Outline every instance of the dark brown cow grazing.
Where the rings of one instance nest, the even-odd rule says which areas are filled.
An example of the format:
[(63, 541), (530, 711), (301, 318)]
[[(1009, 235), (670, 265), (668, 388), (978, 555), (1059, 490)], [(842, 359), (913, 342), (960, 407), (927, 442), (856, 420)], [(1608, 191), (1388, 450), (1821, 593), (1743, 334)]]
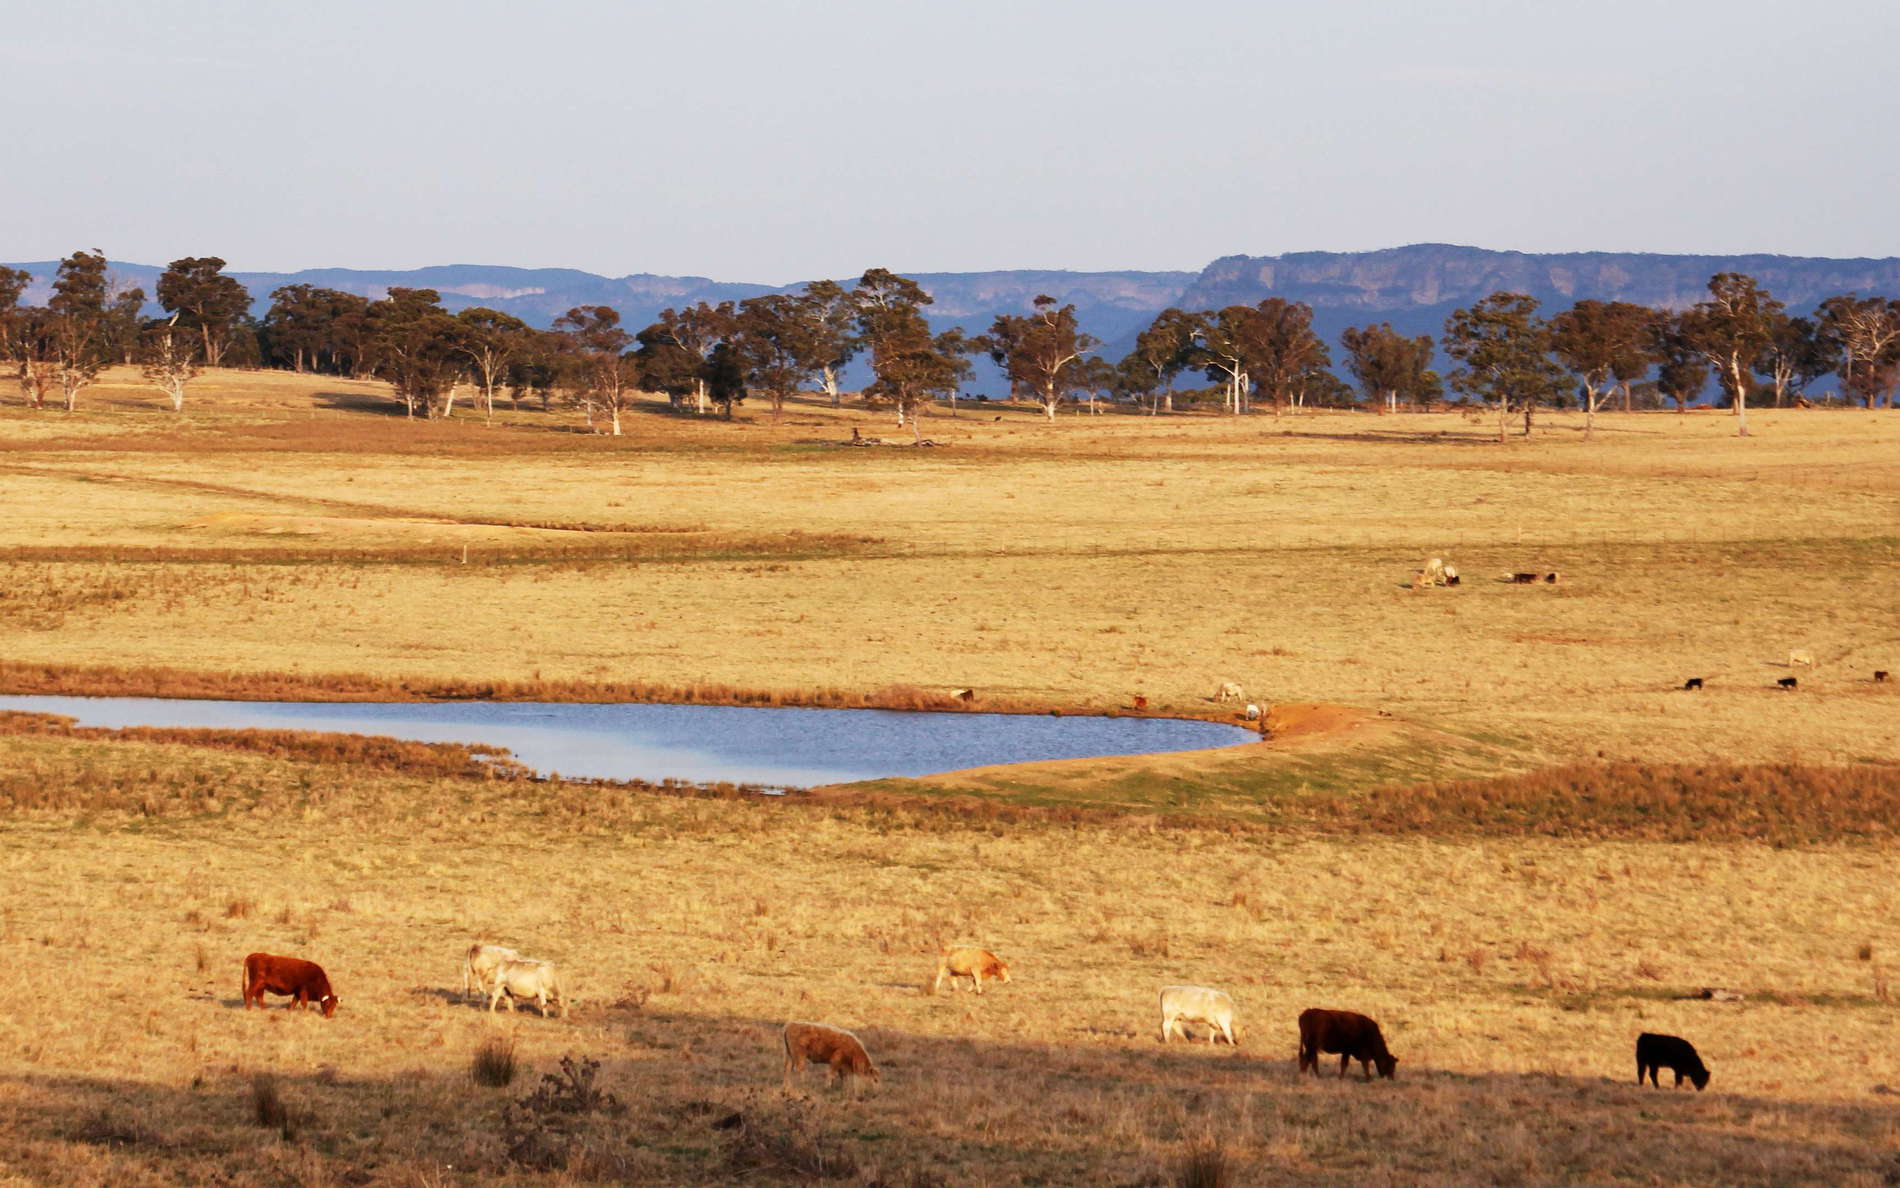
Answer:
[(1636, 1042), (1636, 1057), (1638, 1069), (1637, 1084), (1642, 1084), (1646, 1076), (1653, 1086), (1659, 1087), (1658, 1070), (1669, 1067), (1675, 1074), (1674, 1085), (1679, 1088), (1686, 1077), (1692, 1081), (1698, 1091), (1705, 1089), (1711, 1075), (1691, 1043), (1679, 1037), (1652, 1033), (1641, 1033)]
[(1700, 690), (1704, 688), (1704, 679), (1697, 677), (1688, 679), (1683, 686), (1684, 690)]
[(1538, 575), (1534, 573), (1517, 572), (1512, 574), (1510, 580), (1515, 584), (1534, 584), (1538, 579)]
[(1798, 678), (1790, 676), (1777, 679), (1777, 684), (1780, 688), (1788, 690), (1794, 690), (1798, 688)]
[(265, 993), (288, 995), (293, 999), (286, 1007), (295, 1005), (306, 1009), (311, 1002), (317, 1004), (326, 1018), (334, 1015), (338, 1000), (323, 969), (316, 964), (299, 958), (253, 953), (244, 958), (242, 988), (245, 1009), (249, 1009), (254, 1003), (263, 1008)]
[(1382, 1078), (1394, 1078), (1397, 1061), (1388, 1051), (1378, 1024), (1367, 1016), (1352, 1012), (1309, 1008), (1299, 1015), (1299, 1068), (1302, 1073), (1310, 1068), (1317, 1077), (1320, 1054), (1338, 1054), (1341, 1058), (1339, 1076), (1344, 1078), (1353, 1059), (1361, 1062), (1368, 1082), (1372, 1079), (1371, 1069), (1376, 1064)]
[(1889, 672), (1885, 670), (1876, 670), (1873, 674), (1873, 679), (1875, 683), (1885, 683), (1889, 677)]

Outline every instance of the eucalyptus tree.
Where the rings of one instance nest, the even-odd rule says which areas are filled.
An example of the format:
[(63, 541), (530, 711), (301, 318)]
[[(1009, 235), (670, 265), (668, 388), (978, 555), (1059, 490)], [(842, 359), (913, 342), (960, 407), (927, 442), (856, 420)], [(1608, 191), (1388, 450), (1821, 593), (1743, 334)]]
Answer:
[(1827, 299), (1819, 308), (1821, 332), (1838, 353), (1843, 391), (1848, 400), (1861, 399), (1870, 410), (1883, 400), (1892, 406), (1893, 371), (1900, 355), (1900, 301), (1848, 294)]
[(1593, 437), (1598, 408), (1618, 388), (1643, 376), (1650, 362), (1648, 325), (1653, 313), (1649, 308), (1626, 302), (1585, 299), (1550, 320), (1551, 343), (1555, 354), (1583, 380), (1586, 413), (1585, 440)]
[(1312, 328), (1313, 312), (1311, 306), (1271, 296), (1254, 306), (1255, 315), (1247, 320), (1245, 341), (1248, 375), (1271, 400), (1276, 415), (1303, 402), (1304, 392), (1316, 373), (1323, 372), (1331, 363), (1329, 349)]
[(1498, 441), (1504, 441), (1508, 416), (1514, 404), (1524, 413), (1524, 436), (1530, 436), (1534, 409), (1538, 403), (1555, 400), (1568, 389), (1568, 379), (1562, 367), (1550, 357), (1551, 337), (1548, 325), (1537, 316), (1538, 302), (1527, 294), (1498, 291), (1469, 307), (1454, 311), (1445, 324), (1444, 350), (1463, 366), (1448, 376), (1451, 388), (1496, 406), (1499, 415)]
[(377, 375), (389, 382), (405, 410), (405, 417), (414, 418), (419, 411), (427, 420), (450, 415), (455, 389), (462, 375), (461, 326), (439, 303), (439, 292), (433, 289), (392, 287), (385, 298), (369, 304), (366, 311)]
[(894, 407), (899, 426), (911, 421), (933, 396), (951, 394), (971, 371), (967, 356), (974, 347), (960, 330), (952, 329), (933, 335), (921, 308), (932, 303), (930, 295), (913, 279), (879, 268), (866, 271), (852, 292), (858, 333), (868, 349), (875, 379), (865, 390), (866, 399)]
[(232, 328), (250, 307), (251, 295), (237, 279), (222, 274), (227, 262), (216, 257), (174, 259), (160, 277), (156, 287), (157, 301), (167, 312), (178, 315), (177, 328), (195, 331), (201, 338), (203, 360), (206, 366), (220, 366), (228, 349)]
[(1193, 361), (1203, 368), (1209, 380), (1225, 383), (1224, 408), (1233, 415), (1240, 415), (1248, 410), (1252, 381), (1247, 369), (1255, 331), (1252, 324), (1260, 315), (1255, 308), (1243, 305), (1231, 305), (1217, 312), (1205, 312), (1194, 315), (1197, 346)]
[(622, 414), (629, 407), (637, 385), (638, 359), (627, 350), (635, 338), (620, 327), (621, 317), (617, 310), (605, 305), (573, 307), (554, 321), (553, 327), (574, 367), (575, 390), (592, 429), (596, 414), (605, 414), (611, 436), (622, 436)]
[(1034, 394), (1046, 417), (1053, 422), (1060, 402), (1076, 387), (1078, 369), (1083, 356), (1097, 345), (1099, 340), (1081, 331), (1074, 304), (1057, 307), (1056, 298), (1039, 294), (1033, 301), (1034, 313), (1019, 319), (1000, 317), (991, 331), (998, 344), (991, 353), (1001, 350), (1003, 367), (1013, 383), (1018, 383)]
[[(23, 352), (29, 313), (18, 304), (34, 277), (26, 271), (0, 267), (0, 362), (18, 369), (24, 369)], [(20, 375), (23, 394), (26, 386), (23, 372), (15, 371)]]
[(512, 365), (529, 347), (530, 328), (520, 318), (486, 307), (468, 307), (454, 314), (460, 332), (456, 340), (456, 349), (467, 361), (470, 375), (481, 394), (485, 419), (492, 423), (496, 390), (508, 379)]
[(61, 261), (47, 305), (53, 373), (61, 389), (65, 410), (75, 410), (79, 392), (94, 382), (99, 372), (110, 359), (109, 310), (111, 284), (104, 255), (96, 250), (91, 253), (79, 251)]
[(1123, 386), (1133, 394), (1150, 396), (1150, 416), (1164, 410), (1173, 412), (1173, 383), (1180, 373), (1192, 364), (1198, 330), (1197, 317), (1177, 308), (1169, 308), (1162, 311), (1137, 337), (1134, 347), (1121, 362)]
[(1710, 297), (1683, 313), (1682, 328), (1686, 341), (1706, 358), (1728, 396), (1737, 422), (1737, 436), (1749, 436), (1746, 414), (1753, 363), (1773, 337), (1777, 322), (1783, 315), (1783, 307), (1749, 275), (1728, 272), (1715, 274), (1708, 283)]
[(1687, 407), (1706, 387), (1709, 377), (1707, 362), (1702, 353), (1689, 340), (1684, 329), (1682, 314), (1653, 310), (1647, 326), (1650, 353), (1657, 366), (1657, 389), (1660, 394), (1675, 401), (1678, 413), (1685, 413)]
[(200, 336), (180, 327), (181, 314), (173, 313), (169, 317), (152, 321), (144, 329), (140, 365), (143, 376), (170, 399), (174, 413), (183, 413), (187, 386), (199, 373)]
[[(740, 301), (731, 336), (726, 341), (730, 360), (721, 360), (721, 366), (738, 366), (745, 380), (769, 394), (774, 421), (780, 417), (784, 399), (826, 366), (826, 361), (835, 357), (834, 345), (825, 342), (819, 324), (809, 316), (810, 309), (803, 299), (787, 294), (767, 294)], [(731, 409), (729, 401), (724, 405), (729, 418)]]
[(1769, 340), (1753, 362), (1753, 371), (1769, 380), (1774, 390), (1775, 408), (1784, 407), (1790, 392), (1800, 395), (1811, 382), (1841, 367), (1841, 353), (1816, 322), (1808, 318), (1795, 316), (1776, 318)]
[(679, 310), (665, 309), (651, 329), (656, 339), (665, 337), (696, 360), (692, 387), (696, 411), (702, 415), (710, 410), (710, 397), (704, 369), (714, 349), (734, 332), (737, 313), (733, 302), (727, 301), (715, 305), (703, 301)]
[(1341, 333), (1341, 343), (1347, 353), (1346, 365), (1367, 399), (1385, 412), (1396, 412), (1400, 403), (1417, 404), (1433, 398), (1443, 390), (1440, 378), (1430, 367), (1434, 349), (1433, 340), (1428, 336), (1409, 338), (1399, 334), (1387, 323), (1382, 322), (1362, 327), (1350, 327)]
[(799, 299), (801, 316), (806, 320), (811, 352), (823, 388), (834, 408), (841, 405), (840, 377), (844, 369), (862, 348), (862, 343), (856, 334), (856, 306), (850, 292), (834, 281), (822, 280), (808, 283)]

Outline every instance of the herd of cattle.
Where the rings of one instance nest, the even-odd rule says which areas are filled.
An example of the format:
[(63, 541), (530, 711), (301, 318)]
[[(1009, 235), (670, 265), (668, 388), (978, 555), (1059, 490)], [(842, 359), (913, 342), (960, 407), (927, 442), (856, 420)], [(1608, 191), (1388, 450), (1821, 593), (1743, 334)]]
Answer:
[[(1313, 1008), (1298, 1015), (1298, 1070), (1318, 1074), (1322, 1055), (1339, 1055), (1339, 1078), (1346, 1078), (1351, 1064), (1358, 1060), (1369, 1083), (1375, 1066), (1381, 1078), (1394, 1078), (1398, 1058), (1390, 1053), (1377, 1021), (1356, 1012)], [(551, 1002), (565, 1019), (569, 1002), (554, 964), (522, 956), (509, 947), (476, 943), (464, 954), (462, 994), (486, 993), (491, 1014), (504, 1000), (513, 1012), (516, 1000), (534, 1000), (547, 1018)], [(860, 1038), (845, 1029), (821, 1022), (793, 1021), (784, 1024), (781, 1037), (786, 1088), (807, 1064), (827, 1067), (830, 1084), (882, 1080)], [(265, 993), (291, 997), (286, 1007), (318, 1006), (325, 1018), (334, 1016), (339, 1001), (324, 970), (312, 961), (256, 952), (243, 959), (243, 1007), (263, 1006)], [(1203, 986), (1173, 985), (1159, 990), (1160, 1041), (1191, 1038), (1185, 1024), (1196, 1023), (1208, 1029), (1208, 1042), (1238, 1046), (1235, 1003), (1227, 992)], [(1686, 1077), (1701, 1091), (1711, 1076), (1691, 1043), (1676, 1036), (1642, 1033), (1636, 1042), (1637, 1082), (1659, 1086), (1658, 1069), (1671, 1069), (1678, 1088)], [(975, 947), (944, 948), (931, 989), (934, 996), (948, 979), (954, 991), (965, 977), (980, 996), (985, 980), (1011, 985), (1009, 965), (989, 950)]]

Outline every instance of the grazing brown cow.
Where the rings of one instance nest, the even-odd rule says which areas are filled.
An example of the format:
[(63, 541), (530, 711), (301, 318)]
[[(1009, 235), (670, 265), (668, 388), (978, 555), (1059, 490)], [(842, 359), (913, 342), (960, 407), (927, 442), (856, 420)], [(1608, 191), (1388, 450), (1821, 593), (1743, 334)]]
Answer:
[(1510, 581), (1514, 584), (1534, 584), (1538, 579), (1537, 573), (1516, 572), (1509, 575)]
[(1873, 674), (1873, 679), (1875, 683), (1884, 683), (1888, 681), (1889, 677), (1889, 672), (1885, 670), (1875, 670)]
[(980, 995), (984, 978), (1007, 984), (1011, 982), (1008, 965), (988, 950), (972, 947), (946, 948), (941, 953), (939, 966), (932, 989), (933, 995), (940, 992), (945, 979), (949, 977), (953, 990), (959, 978), (967, 977), (972, 980), (975, 992)]
[(316, 1003), (326, 1018), (334, 1015), (338, 1000), (323, 969), (316, 964), (299, 958), (253, 953), (244, 958), (242, 988), (245, 1010), (254, 1003), (263, 1008), (265, 992), (293, 996), (287, 1007), (294, 1005), (306, 1009), (310, 1003)]
[(1321, 1053), (1341, 1055), (1339, 1077), (1344, 1078), (1352, 1060), (1359, 1060), (1364, 1068), (1365, 1079), (1370, 1082), (1372, 1066), (1376, 1064), (1382, 1078), (1394, 1078), (1397, 1061), (1388, 1051), (1378, 1024), (1367, 1016), (1352, 1012), (1309, 1008), (1299, 1015), (1299, 1068), (1302, 1073), (1310, 1068), (1318, 1077), (1318, 1064)]
[[(783, 1028), (784, 1084), (788, 1093), (792, 1088), (795, 1074), (807, 1063), (828, 1066), (828, 1083), (841, 1084), (846, 1075), (878, 1082), (881, 1078), (859, 1039), (850, 1031), (820, 1023), (792, 1021)], [(855, 1096), (857, 1084), (854, 1080), (852, 1090)]]

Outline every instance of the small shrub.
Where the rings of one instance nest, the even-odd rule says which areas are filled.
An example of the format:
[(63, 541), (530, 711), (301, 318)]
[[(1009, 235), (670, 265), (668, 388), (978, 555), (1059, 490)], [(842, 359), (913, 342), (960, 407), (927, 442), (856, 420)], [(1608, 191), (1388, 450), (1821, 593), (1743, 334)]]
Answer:
[(1856, 953), (1857, 958), (1862, 961), (1871, 961), (1874, 954), (1874, 948), (1871, 942), (1864, 941), (1858, 947)]
[(1473, 947), (1465, 953), (1464, 958), (1467, 964), (1474, 973), (1482, 974), (1489, 959), (1489, 952), (1481, 947)]
[(757, 1176), (808, 1179), (845, 1179), (856, 1175), (859, 1167), (849, 1151), (842, 1148), (838, 1137), (827, 1133), (810, 1117), (808, 1104), (795, 1099), (771, 1105), (753, 1099), (736, 1116), (736, 1122), (726, 1119), (717, 1124), (728, 1133), (725, 1169), (733, 1179)]
[(1173, 1182), (1180, 1188), (1227, 1188), (1237, 1182), (1223, 1149), (1218, 1142), (1202, 1142), (1190, 1149), (1178, 1166)]
[(252, 1079), (250, 1087), (250, 1100), (254, 1123), (259, 1127), (279, 1129), (287, 1139), (293, 1135), (289, 1112), (283, 1100), (275, 1077), (267, 1073), (258, 1073)]
[(517, 1070), (516, 1046), (510, 1037), (496, 1035), (488, 1037), (477, 1048), (471, 1060), (470, 1078), (478, 1085), (496, 1088), (506, 1087), (514, 1080)]
[(255, 909), (254, 901), (239, 897), (234, 897), (227, 901), (224, 912), (225, 919), (240, 919), (248, 917)]

